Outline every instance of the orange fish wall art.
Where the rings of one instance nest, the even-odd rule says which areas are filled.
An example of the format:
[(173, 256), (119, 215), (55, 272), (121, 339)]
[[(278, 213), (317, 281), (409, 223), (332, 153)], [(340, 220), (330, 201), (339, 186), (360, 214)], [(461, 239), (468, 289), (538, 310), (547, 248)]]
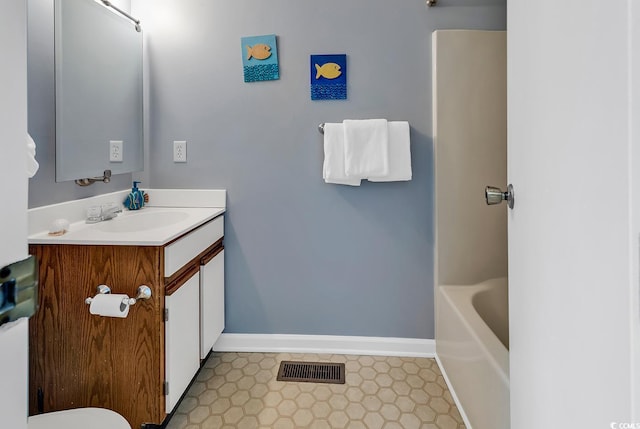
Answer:
[(241, 37), (242, 55), (244, 74), (244, 82), (250, 82), (274, 80), (279, 80), (279, 65), (278, 60), (276, 35), (266, 35), (262, 36)]

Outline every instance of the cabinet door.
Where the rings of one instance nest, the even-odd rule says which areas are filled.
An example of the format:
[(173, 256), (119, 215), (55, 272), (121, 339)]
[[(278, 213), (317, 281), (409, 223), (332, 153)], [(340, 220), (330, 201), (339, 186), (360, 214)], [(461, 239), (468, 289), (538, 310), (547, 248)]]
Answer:
[(225, 324), (224, 301), (224, 250), (223, 250), (207, 263), (201, 267), (200, 276), (200, 359), (205, 358), (224, 329)]
[(165, 324), (165, 342), (166, 352), (165, 356), (166, 374), (166, 379), (168, 383), (168, 392), (166, 396), (166, 411), (170, 414), (199, 368), (199, 277), (197, 273), (171, 295), (165, 298), (165, 305), (168, 310), (168, 320)]

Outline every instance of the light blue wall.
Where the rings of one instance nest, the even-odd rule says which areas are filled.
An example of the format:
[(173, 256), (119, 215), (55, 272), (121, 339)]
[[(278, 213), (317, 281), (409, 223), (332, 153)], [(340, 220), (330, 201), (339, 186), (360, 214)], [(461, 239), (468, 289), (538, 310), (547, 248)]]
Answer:
[[(434, 338), (433, 277), (433, 167), (430, 54), (431, 32), (443, 28), (505, 29), (505, 0), (469, 1), (441, 0), (438, 7), (427, 8), (424, 0), (327, 0), (320, 2), (293, 0), (132, 0), (133, 12), (141, 17), (148, 38), (150, 181), (154, 188), (225, 188), (229, 191), (225, 233), (226, 255), (227, 332), (349, 335)], [(411, 122), (413, 181), (405, 183), (364, 183), (359, 189), (322, 183), (322, 138), (317, 129), (318, 123), (377, 117)], [(309, 54), (348, 54), (348, 101), (309, 101)], [(277, 34), (281, 80), (247, 84), (243, 82), (240, 43), (241, 36)], [(188, 164), (178, 164), (172, 162), (172, 140), (188, 140)]]
[[(442, 0), (435, 8), (427, 8), (422, 0), (327, 0), (323, 2), (292, 0), (132, 0), (132, 12), (142, 18), (148, 41), (148, 152), (147, 187), (228, 189), (227, 240), (227, 332), (357, 335), (433, 338), (433, 219), (430, 44), (432, 31), (443, 28), (505, 29), (505, 0)], [(414, 179), (407, 183), (364, 183), (359, 189), (325, 184), (321, 181), (322, 141), (316, 125), (344, 119), (377, 117), (410, 121)], [(132, 175), (115, 175), (111, 183), (81, 188), (71, 182), (55, 183), (55, 135), (53, 59), (53, 0), (29, 0), (29, 131), (37, 142), (40, 171), (30, 182), (29, 207), (86, 197), (129, 187)], [(347, 53), (349, 73), (349, 100), (314, 102), (309, 100), (309, 54)], [(279, 81), (244, 84), (239, 37), (277, 33), (281, 74)], [(172, 140), (188, 140), (188, 164), (174, 164), (171, 160)]]

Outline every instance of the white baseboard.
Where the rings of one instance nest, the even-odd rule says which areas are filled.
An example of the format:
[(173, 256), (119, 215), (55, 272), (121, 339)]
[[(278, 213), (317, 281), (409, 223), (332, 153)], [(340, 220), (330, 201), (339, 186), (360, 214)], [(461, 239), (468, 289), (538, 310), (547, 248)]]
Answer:
[(335, 336), (319, 335), (256, 334), (227, 334), (223, 333), (213, 347), (213, 351), (226, 352), (257, 352), (292, 353), (343, 354), (412, 357), (422, 357), (431, 358), (435, 357), (435, 340), (431, 339), (398, 338), (386, 337)]

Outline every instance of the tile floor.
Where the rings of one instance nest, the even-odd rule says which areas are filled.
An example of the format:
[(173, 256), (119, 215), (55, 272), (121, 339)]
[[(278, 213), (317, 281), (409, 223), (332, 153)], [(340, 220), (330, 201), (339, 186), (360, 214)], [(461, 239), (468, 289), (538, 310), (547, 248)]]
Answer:
[[(166, 429), (225, 429), (229, 428), (276, 429), (319, 428), (380, 429), (392, 428), (427, 429), (465, 429), (464, 424), (447, 388), (442, 375), (434, 359), (367, 356), (270, 353), (212, 353), (168, 424)], [(346, 383), (342, 385), (318, 383), (276, 382), (279, 363), (284, 360), (335, 362), (345, 362)]]

